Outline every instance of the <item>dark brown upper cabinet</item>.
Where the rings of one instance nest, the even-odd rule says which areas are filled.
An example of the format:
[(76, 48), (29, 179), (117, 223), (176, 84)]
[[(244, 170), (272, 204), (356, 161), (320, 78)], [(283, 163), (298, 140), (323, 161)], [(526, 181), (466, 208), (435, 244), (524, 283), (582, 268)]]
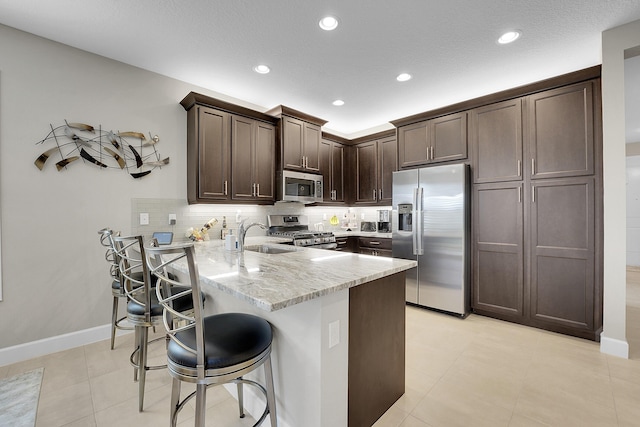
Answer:
[(346, 149), (345, 145), (339, 142), (323, 137), (320, 147), (320, 166), (323, 176), (323, 204), (345, 204), (345, 181), (344, 174), (346, 158)]
[(469, 141), (473, 151), (472, 157), (474, 182), (479, 183), (522, 180), (523, 145), (522, 132), (522, 100), (519, 98), (481, 107), (470, 111)]
[[(392, 205), (392, 173), (397, 170), (398, 159), (397, 154), (397, 138), (393, 135), (358, 143), (353, 146), (353, 152), (355, 164), (354, 195), (354, 205)], [(388, 135), (389, 131), (380, 134)]]
[(531, 95), (525, 99), (526, 105), (527, 119), (525, 136), (529, 150), (529, 176), (534, 179), (586, 175), (593, 175), (594, 168), (594, 81), (588, 81)]
[(278, 154), (278, 170), (284, 169), (316, 173), (321, 173), (320, 166), (320, 153), (321, 127), (326, 121), (281, 105), (266, 113), (280, 118), (277, 134)]
[(398, 159), (400, 168), (411, 168), (441, 162), (466, 159), (468, 155), (467, 148), (467, 112), (460, 112), (398, 127)]
[(188, 202), (193, 203), (213, 201), (224, 201), (229, 200), (230, 170), (229, 158), (230, 150), (230, 117), (228, 113), (203, 106), (197, 106), (188, 111), (187, 161), (188, 165), (187, 172)]
[(232, 169), (232, 200), (237, 201), (260, 201), (273, 202), (275, 198), (275, 127), (270, 124), (238, 116), (232, 116), (232, 138), (231, 147)]
[(207, 96), (191, 92), (180, 102), (187, 112), (187, 195), (189, 203), (238, 203), (273, 204), (275, 200), (275, 126), (277, 119), (271, 116)]

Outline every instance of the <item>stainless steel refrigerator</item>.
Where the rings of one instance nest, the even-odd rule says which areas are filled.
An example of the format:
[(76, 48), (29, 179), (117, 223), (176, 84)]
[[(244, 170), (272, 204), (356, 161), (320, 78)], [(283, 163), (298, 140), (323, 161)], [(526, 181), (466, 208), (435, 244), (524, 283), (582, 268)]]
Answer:
[(407, 271), (406, 290), (407, 302), (451, 313), (464, 317), (469, 313), (469, 258), (470, 231), (469, 166), (464, 164), (456, 164), (393, 172), (392, 233), (393, 257), (418, 261), (418, 267)]

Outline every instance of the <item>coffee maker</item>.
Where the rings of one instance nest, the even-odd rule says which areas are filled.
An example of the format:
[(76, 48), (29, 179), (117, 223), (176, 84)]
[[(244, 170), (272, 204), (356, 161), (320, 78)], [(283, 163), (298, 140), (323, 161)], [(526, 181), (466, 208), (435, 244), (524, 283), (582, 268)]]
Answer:
[(389, 233), (392, 231), (391, 222), (392, 215), (390, 210), (378, 210), (377, 213), (378, 218), (377, 221), (377, 231), (383, 233)]

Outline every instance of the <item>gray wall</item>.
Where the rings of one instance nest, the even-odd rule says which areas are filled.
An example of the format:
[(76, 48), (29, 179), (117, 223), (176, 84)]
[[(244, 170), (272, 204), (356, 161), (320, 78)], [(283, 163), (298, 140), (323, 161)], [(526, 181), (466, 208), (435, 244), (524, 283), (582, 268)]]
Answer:
[[(114, 61), (78, 50), (0, 25), (0, 204), (2, 211), (2, 258), (3, 300), (0, 305), (0, 349), (45, 338), (108, 324), (111, 298), (102, 248), (99, 244), (97, 231), (106, 226), (128, 233), (131, 227), (131, 199), (136, 198), (165, 198), (186, 200), (186, 113), (178, 102), (192, 90), (241, 104), (242, 102)], [(138, 180), (117, 169), (100, 170), (78, 161), (59, 173), (51, 161), (41, 172), (32, 163), (46, 148), (35, 144), (49, 132), (49, 126), (62, 124), (66, 120), (122, 131), (129, 130), (160, 135), (158, 149), (163, 157), (171, 157), (171, 164)]]

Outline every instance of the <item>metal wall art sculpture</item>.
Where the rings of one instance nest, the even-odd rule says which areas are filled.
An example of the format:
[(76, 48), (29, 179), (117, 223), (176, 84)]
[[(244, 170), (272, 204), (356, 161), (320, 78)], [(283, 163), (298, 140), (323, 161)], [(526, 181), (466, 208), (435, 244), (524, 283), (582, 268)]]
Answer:
[[(73, 162), (80, 159), (98, 168), (113, 168), (125, 170), (134, 178), (140, 178), (149, 174), (153, 169), (169, 164), (169, 156), (161, 160), (155, 145), (159, 142), (159, 137), (156, 135), (147, 139), (144, 134), (137, 132), (119, 132), (107, 131), (82, 123), (70, 123), (65, 120), (65, 124), (54, 128), (51, 124), (51, 131), (41, 140), (37, 144), (53, 141), (55, 146), (45, 151), (33, 163), (42, 171), (49, 157), (56, 156), (61, 158), (55, 164), (58, 171), (64, 170)], [(145, 154), (149, 149), (153, 150)]]

